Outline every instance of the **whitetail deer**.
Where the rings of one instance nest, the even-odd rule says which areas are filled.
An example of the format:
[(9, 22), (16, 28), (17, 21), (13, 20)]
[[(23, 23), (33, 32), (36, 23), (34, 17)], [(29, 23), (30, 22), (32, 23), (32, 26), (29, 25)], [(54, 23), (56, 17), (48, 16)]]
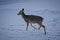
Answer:
[(32, 26), (32, 23), (36, 23), (40, 25), (41, 26), (37, 29), (39, 30), (42, 26), (44, 29), (44, 31), (46, 35), (46, 30), (44, 25), (42, 24), (43, 20), (43, 18), (39, 16), (31, 15), (25, 15), (24, 10), (24, 8), (21, 10), (20, 11), (17, 15), (21, 15), (23, 19), (24, 19), (27, 24), (26, 30), (28, 30), (28, 27), (29, 23), (30, 23), (33, 28), (36, 29), (34, 26)]

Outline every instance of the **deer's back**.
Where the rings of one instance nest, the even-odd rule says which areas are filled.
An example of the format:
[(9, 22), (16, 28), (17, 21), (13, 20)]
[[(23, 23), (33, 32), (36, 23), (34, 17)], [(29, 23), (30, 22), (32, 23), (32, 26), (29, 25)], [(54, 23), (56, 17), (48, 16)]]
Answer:
[(44, 19), (40, 16), (30, 15), (26, 15), (26, 21), (38, 22), (43, 20)]

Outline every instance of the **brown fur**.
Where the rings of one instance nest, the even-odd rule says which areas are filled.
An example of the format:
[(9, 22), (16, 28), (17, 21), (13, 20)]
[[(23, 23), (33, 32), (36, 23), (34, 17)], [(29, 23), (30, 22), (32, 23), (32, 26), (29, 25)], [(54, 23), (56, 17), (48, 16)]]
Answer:
[(21, 15), (27, 24), (27, 26), (26, 30), (28, 30), (28, 27), (29, 23), (30, 23), (33, 28), (36, 29), (34, 26), (32, 26), (32, 23), (36, 23), (40, 25), (41, 26), (37, 29), (39, 30), (42, 26), (44, 29), (44, 31), (46, 35), (46, 30), (44, 25), (42, 24), (43, 20), (43, 17), (34, 15), (25, 15), (24, 10), (23, 8), (18, 14), (19, 15)]

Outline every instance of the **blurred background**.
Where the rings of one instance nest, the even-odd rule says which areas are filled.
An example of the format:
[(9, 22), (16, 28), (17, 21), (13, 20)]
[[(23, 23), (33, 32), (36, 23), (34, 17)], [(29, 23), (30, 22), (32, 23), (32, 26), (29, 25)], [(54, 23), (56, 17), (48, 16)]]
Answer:
[[(60, 0), (0, 0), (0, 40), (30, 40), (28, 39), (33, 40), (59, 40), (60, 38)], [(46, 26), (47, 33), (46, 37), (44, 34), (43, 36), (44, 32), (42, 27), (38, 32), (35, 30), (30, 26), (29, 25), (29, 30), (27, 31), (25, 31), (26, 27), (26, 24), (22, 17), (17, 15), (22, 8), (26, 9), (24, 10), (25, 14), (30, 15), (34, 15), (41, 16), (45, 19), (44, 20), (43, 24)], [(33, 24), (36, 28), (40, 27), (36, 24)]]

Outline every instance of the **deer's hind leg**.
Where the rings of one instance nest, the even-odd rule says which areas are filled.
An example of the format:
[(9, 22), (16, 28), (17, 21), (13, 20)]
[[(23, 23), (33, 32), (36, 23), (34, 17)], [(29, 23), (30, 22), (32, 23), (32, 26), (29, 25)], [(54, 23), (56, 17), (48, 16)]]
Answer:
[(41, 26), (44, 28), (44, 31), (46, 35), (46, 29), (44, 25)]
[(38, 31), (42, 26), (42, 22), (36, 22), (40, 25), (39, 26)]
[(37, 29), (39, 30), (42, 26), (44, 29), (45, 35), (46, 33), (45, 25), (42, 24), (42, 22), (39, 22), (37, 23), (41, 26)]

